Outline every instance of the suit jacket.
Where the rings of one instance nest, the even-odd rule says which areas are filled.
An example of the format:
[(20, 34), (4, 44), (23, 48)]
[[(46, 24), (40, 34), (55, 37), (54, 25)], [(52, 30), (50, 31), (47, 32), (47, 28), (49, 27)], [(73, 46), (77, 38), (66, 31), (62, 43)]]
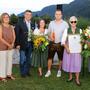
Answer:
[[(20, 21), (16, 24), (15, 29), (16, 38), (15, 43), (15, 47), (18, 45), (20, 45), (20, 49), (23, 50), (25, 50), (27, 48), (28, 44), (28, 29), (25, 21), (23, 20), (24, 21)], [(34, 30), (35, 28), (35, 23), (34, 25), (31, 21), (31, 30)]]

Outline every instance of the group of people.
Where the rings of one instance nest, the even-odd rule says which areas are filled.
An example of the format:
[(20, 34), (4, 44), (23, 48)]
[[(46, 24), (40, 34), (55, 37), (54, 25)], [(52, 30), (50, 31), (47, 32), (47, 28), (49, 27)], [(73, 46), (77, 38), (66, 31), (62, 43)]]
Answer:
[[(57, 77), (61, 77), (61, 72), (62, 68), (65, 72), (69, 72), (69, 79), (66, 81), (70, 82), (73, 80), (72, 73), (75, 73), (76, 78), (75, 79), (77, 85), (80, 85), (79, 74), (81, 70), (81, 57), (80, 53), (71, 53), (69, 47), (68, 37), (71, 33), (72, 35), (79, 34), (80, 34), (80, 30), (81, 29), (77, 28), (77, 23), (78, 21), (76, 17), (75, 16), (71, 16), (69, 20), (70, 27), (67, 22), (62, 19), (62, 11), (60, 10), (56, 10), (55, 15), (55, 20), (51, 21), (48, 27), (48, 29), (46, 29), (46, 24), (44, 19), (40, 19), (38, 24), (38, 28), (36, 28), (34, 22), (33, 24), (31, 20), (32, 16), (32, 12), (30, 10), (26, 10), (24, 13), (24, 18), (23, 20), (18, 22), (15, 27), (14, 27), (9, 24), (10, 18), (8, 14), (9, 13), (4, 13), (1, 15), (0, 34), (0, 80), (5, 81), (7, 81), (7, 78), (9, 78), (13, 80), (15, 80), (15, 79), (12, 75), (12, 52), (14, 47), (20, 51), (20, 71), (21, 77), (26, 77), (31, 75), (30, 67), (32, 66), (38, 68), (39, 76), (41, 77), (43, 74), (43, 70), (41, 69), (48, 67), (48, 71), (46, 72), (45, 77), (49, 77), (51, 74), (51, 68), (53, 61), (53, 60), (55, 53), (57, 53), (59, 61), (58, 69), (57, 73)], [(37, 52), (37, 50), (33, 49), (33, 43), (29, 36), (29, 35), (31, 32), (32, 31), (34, 35), (44, 35), (48, 34), (47, 40), (48, 39), (49, 40), (49, 44), (47, 48), (42, 52)]]

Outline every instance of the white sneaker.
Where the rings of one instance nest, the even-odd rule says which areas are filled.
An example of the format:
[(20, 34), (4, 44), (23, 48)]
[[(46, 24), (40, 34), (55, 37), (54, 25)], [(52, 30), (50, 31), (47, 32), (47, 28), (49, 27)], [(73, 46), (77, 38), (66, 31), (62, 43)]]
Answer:
[(51, 74), (50, 70), (49, 72), (48, 70), (45, 76), (45, 77), (49, 77)]
[(61, 77), (61, 72), (60, 69), (57, 73), (57, 77)]

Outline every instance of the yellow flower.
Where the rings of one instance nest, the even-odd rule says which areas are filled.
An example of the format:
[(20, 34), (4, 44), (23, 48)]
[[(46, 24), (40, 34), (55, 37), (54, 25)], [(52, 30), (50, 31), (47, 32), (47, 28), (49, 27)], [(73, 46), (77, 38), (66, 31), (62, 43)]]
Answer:
[(45, 37), (44, 39), (42, 36), (41, 41), (45, 42)]
[[(34, 36), (33, 41), (34, 45), (34, 49), (35, 48), (43, 50), (47, 49), (45, 47), (49, 44), (48, 41), (45, 36)], [(41, 48), (39, 48), (39, 47), (40, 47)]]
[(47, 42), (45, 42), (45, 46), (49, 45), (49, 43)]

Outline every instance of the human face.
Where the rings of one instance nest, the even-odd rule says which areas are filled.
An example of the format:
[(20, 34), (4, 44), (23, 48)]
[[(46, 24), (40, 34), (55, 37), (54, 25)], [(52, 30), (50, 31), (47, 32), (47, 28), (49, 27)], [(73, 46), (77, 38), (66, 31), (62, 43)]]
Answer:
[(45, 26), (45, 21), (43, 20), (41, 20), (39, 24), (40, 26), (40, 28), (44, 28)]
[(62, 12), (60, 11), (56, 11), (55, 14), (55, 19), (57, 20), (61, 20), (62, 18)]
[(71, 27), (76, 27), (77, 24), (77, 20), (74, 18), (72, 18), (72, 20), (70, 22)]
[(30, 21), (32, 17), (32, 13), (30, 12), (25, 12), (24, 16), (25, 18), (25, 20)]
[(3, 23), (9, 23), (10, 19), (8, 15), (4, 15), (3, 18)]

